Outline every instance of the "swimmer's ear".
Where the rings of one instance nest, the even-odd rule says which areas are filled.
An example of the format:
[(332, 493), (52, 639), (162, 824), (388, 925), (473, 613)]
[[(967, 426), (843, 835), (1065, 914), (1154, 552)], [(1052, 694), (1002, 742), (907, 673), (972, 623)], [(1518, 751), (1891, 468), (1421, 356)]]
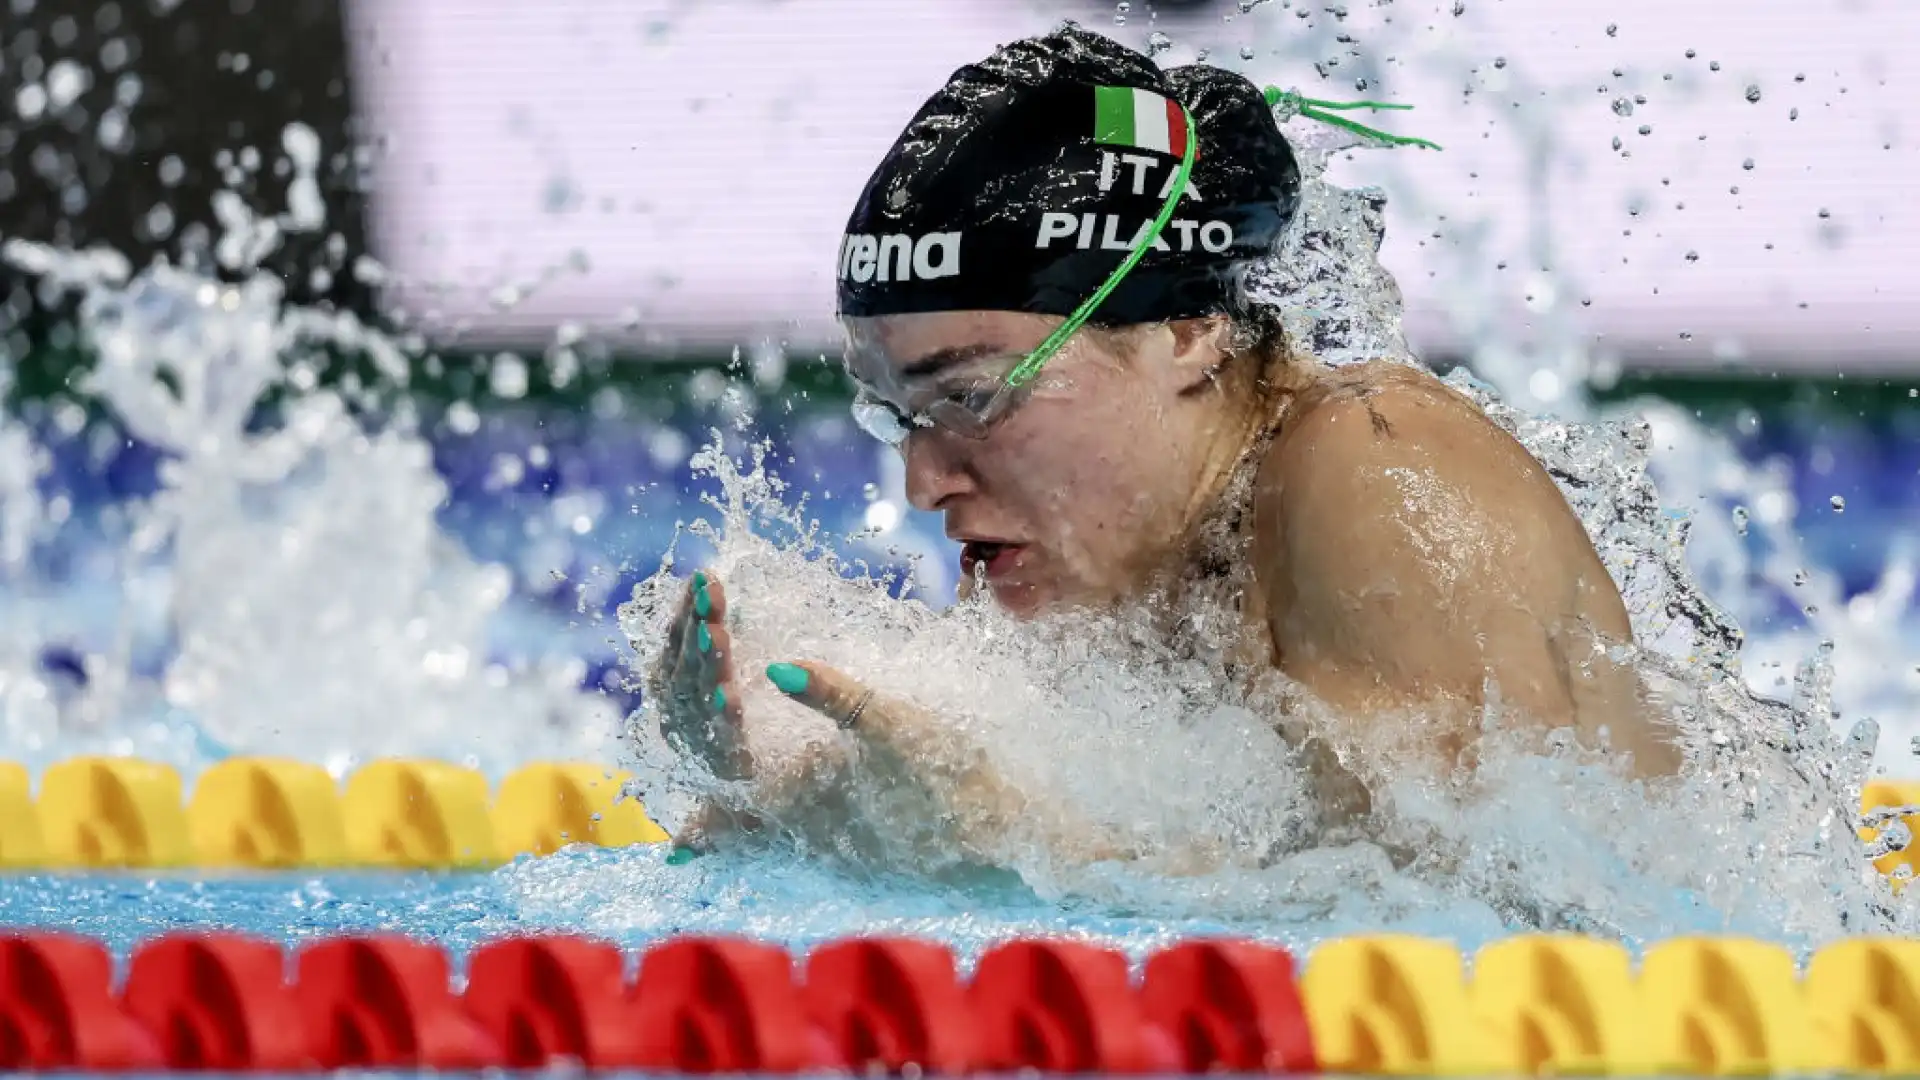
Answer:
[(1226, 318), (1214, 316), (1210, 317), (1169, 321), (1165, 326), (1172, 336), (1171, 347), (1172, 369), (1178, 377), (1182, 395), (1193, 393), (1211, 385), (1228, 356), (1230, 325)]

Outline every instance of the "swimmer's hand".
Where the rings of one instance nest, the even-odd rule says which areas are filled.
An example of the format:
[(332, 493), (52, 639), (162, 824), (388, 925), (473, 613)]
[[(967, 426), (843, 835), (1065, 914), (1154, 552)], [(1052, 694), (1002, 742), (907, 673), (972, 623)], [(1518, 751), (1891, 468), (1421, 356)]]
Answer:
[(1058, 857), (1079, 863), (1133, 857), (1112, 838), (1056, 806), (1041, 806), (1038, 793), (1031, 797), (1008, 781), (987, 754), (935, 714), (909, 701), (874, 692), (852, 677), (819, 663), (804, 662), (771, 664), (766, 675), (777, 689), (826, 717), (847, 732), (870, 767), (914, 778), (944, 802), (959, 843), (981, 861), (996, 863), (1023, 840), (1043, 843)]
[(702, 572), (694, 573), (663, 652), (650, 673), (649, 690), (660, 704), (663, 734), (676, 749), (699, 759), (720, 779), (739, 780), (752, 776), (753, 762), (744, 737), (741, 708), (742, 697), (731, 660), (731, 639), (724, 625), (726, 598), (720, 581)]

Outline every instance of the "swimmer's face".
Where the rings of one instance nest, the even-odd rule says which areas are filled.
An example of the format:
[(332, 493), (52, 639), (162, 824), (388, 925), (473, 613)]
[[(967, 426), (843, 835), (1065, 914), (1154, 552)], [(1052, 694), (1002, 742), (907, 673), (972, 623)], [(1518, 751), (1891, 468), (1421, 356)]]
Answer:
[(987, 405), (1009, 371), (1062, 321), (1054, 317), (1007, 312), (942, 312), (849, 320), (848, 370), (866, 396), (907, 418), (906, 437), (898, 444), (905, 458), (907, 495), (915, 508), (943, 512), (947, 536), (962, 543), (962, 595), (981, 572), (998, 603), (1020, 615), (1058, 603), (1099, 604), (1123, 596), (1170, 554), (1194, 508), (1208, 444), (1201, 429), (1213, 418), (1194, 392), (1218, 361), (1213, 324), (1199, 321), (1138, 329), (1122, 337), (1088, 331), (1077, 332), (1027, 387), (1000, 400), (985, 431), (939, 421), (942, 399), (974, 408)]

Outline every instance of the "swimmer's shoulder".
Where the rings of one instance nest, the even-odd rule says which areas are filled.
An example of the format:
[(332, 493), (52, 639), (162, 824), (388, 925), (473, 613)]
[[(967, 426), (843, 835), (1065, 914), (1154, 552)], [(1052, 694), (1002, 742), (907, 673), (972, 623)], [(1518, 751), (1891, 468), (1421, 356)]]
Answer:
[(1624, 632), (1625, 610), (1578, 516), (1547, 470), (1513, 435), (1493, 421), (1478, 404), (1423, 370), (1399, 363), (1377, 362), (1322, 369), (1298, 390), (1256, 475), (1254, 545), (1263, 571), (1280, 579), (1310, 578), (1329, 583), (1348, 573), (1361, 586), (1387, 566), (1425, 566), (1436, 579), (1483, 582), (1496, 577), (1539, 600), (1586, 611), (1611, 632)]
[[(1297, 392), (1257, 473), (1255, 520), (1271, 558), (1283, 558), (1297, 572), (1323, 573), (1325, 560), (1347, 562), (1414, 553), (1388, 550), (1398, 536), (1400, 547), (1453, 546), (1472, 534), (1485, 538), (1483, 556), (1498, 550), (1535, 553), (1591, 551), (1584, 529), (1545, 468), (1512, 436), (1470, 399), (1423, 370), (1391, 361), (1319, 369)], [(1448, 558), (1465, 559), (1469, 552), (1453, 551)], [(1495, 559), (1477, 570), (1500, 569)]]
[(1440, 452), (1499, 447), (1502, 456), (1520, 448), (1476, 404), (1424, 370), (1388, 360), (1337, 366), (1318, 366), (1298, 385), (1263, 464), (1263, 481), (1305, 480), (1309, 474), (1428, 456)]

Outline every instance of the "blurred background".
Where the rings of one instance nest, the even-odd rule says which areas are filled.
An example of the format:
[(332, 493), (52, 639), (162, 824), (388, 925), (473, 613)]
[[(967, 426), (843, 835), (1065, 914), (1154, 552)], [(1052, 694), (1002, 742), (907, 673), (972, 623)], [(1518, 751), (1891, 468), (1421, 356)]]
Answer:
[[(1674, 522), (1691, 525), (1702, 581), (1748, 635), (1747, 679), (1761, 693), (1791, 695), (1794, 668), (1828, 644), (1836, 712), (1881, 719), (1883, 763), (1908, 767), (1907, 734), (1920, 732), (1920, 637), (1911, 596), (1920, 484), (1920, 145), (1914, 132), (1920, 9), (1906, 0), (1674, 5), (1645, 0), (1073, 0), (549, 0), (0, 0), (0, 243), (0, 387), (8, 396), (0, 450), (0, 702), (16, 746), (70, 743), (75, 701), (112, 681), (118, 711), (246, 713), (212, 728), (224, 746), (286, 748), (278, 711), (317, 667), (341, 703), (354, 693), (338, 642), (392, 621), (391, 644), (466, 634), (457, 647), (422, 646), (428, 682), (543, 687), (542, 722), (566, 726), (552, 695), (586, 694), (621, 712), (635, 701), (613, 608), (650, 575), (711, 487), (688, 462), (716, 428), (733, 448), (762, 437), (828, 529), (874, 531), (858, 552), (883, 565), (918, 560), (922, 596), (941, 604), (956, 570), (938, 527), (905, 508), (889, 455), (854, 434), (837, 370), (830, 267), (845, 217), (868, 172), (921, 101), (956, 67), (1069, 16), (1173, 65), (1203, 60), (1320, 97), (1413, 103), (1372, 121), (1446, 148), (1338, 154), (1329, 175), (1388, 197), (1383, 262), (1399, 281), (1410, 343), (1438, 371), (1465, 366), (1520, 409), (1570, 418), (1651, 417), (1653, 467)], [(256, 404), (260, 428), (294, 397), (334, 389), (367, 433), (404, 419), (436, 478), (418, 482), (437, 548), (367, 507), (396, 472), (338, 467), (366, 441), (307, 446), (332, 472), (292, 471), (280, 487), (318, 491), (328, 526), (279, 508), (278, 546), (187, 538), (185, 510), (163, 541), (141, 532), (163, 497), (214, 499), (166, 466), (214, 459), (144, 429), (104, 398), (82, 290), (63, 289), (20, 241), (54, 252), (117, 251), (135, 272), (158, 259), (227, 284), (270, 276), (291, 304), (349, 321), (289, 364)], [(408, 724), (370, 721), (312, 752), (400, 747)], [(445, 565), (488, 569), (460, 620), (444, 613)], [(183, 600), (179, 545), (222, 553)], [(423, 552), (439, 560), (403, 588), (377, 572)], [(277, 674), (221, 706), (254, 668)], [(337, 557), (290, 554), (301, 535)], [(217, 591), (228, 608), (182, 615)], [(117, 731), (97, 705), (83, 722)]]

